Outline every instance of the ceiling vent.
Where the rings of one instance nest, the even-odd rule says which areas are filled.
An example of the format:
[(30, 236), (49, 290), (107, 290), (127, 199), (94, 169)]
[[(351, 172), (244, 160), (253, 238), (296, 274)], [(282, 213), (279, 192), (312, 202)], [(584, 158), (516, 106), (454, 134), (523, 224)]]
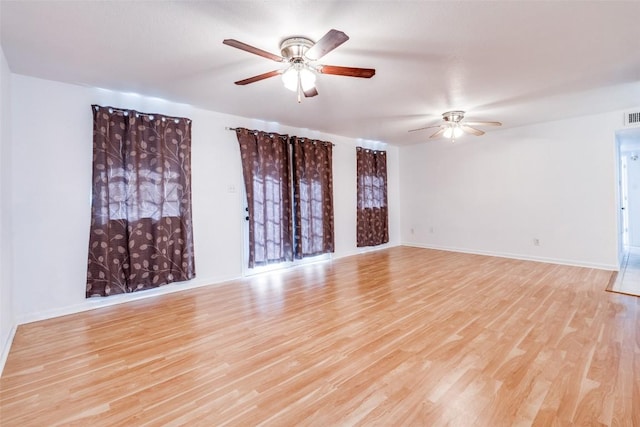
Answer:
[(640, 126), (640, 111), (635, 111), (637, 112), (625, 112), (624, 115), (624, 126)]

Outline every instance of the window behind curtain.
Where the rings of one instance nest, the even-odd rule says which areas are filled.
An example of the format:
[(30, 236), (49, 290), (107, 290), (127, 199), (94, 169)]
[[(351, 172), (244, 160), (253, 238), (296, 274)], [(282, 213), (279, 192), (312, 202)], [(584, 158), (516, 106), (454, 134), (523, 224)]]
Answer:
[(98, 106), (92, 106), (94, 124), (93, 139), (93, 165), (92, 214), (90, 234), (86, 296), (105, 296), (142, 290), (195, 277), (192, 231), (191, 204), (191, 120)]
[(332, 161), (332, 144), (328, 142), (291, 137), (293, 156), (293, 176), (295, 223), (295, 257), (300, 258), (334, 252), (334, 225), (333, 202)]
[(239, 142), (248, 207), (249, 221), (249, 258), (248, 263), (250, 268), (277, 262), (293, 261), (293, 253), (291, 195), (290, 156), (289, 157), (288, 136), (238, 128), (236, 134)]
[(388, 226), (387, 185), (386, 152), (357, 147), (357, 247), (380, 245), (389, 241)]

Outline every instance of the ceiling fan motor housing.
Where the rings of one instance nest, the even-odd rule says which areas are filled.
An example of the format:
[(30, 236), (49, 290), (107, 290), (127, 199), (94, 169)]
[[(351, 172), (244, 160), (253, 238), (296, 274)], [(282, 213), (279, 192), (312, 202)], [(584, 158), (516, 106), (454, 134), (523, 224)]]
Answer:
[(283, 41), (280, 46), (282, 56), (290, 61), (301, 60), (304, 56), (307, 51), (314, 45), (313, 41), (307, 38), (301, 37), (291, 37), (293, 38), (288, 38)]
[(449, 111), (442, 114), (444, 120), (448, 122), (455, 123), (459, 123), (464, 117), (464, 111)]

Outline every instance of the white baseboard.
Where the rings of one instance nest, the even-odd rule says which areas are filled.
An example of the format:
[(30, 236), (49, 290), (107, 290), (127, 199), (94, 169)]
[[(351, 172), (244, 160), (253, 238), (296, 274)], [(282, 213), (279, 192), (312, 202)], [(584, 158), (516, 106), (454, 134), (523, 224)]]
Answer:
[[(206, 286), (218, 285), (233, 280), (242, 279), (238, 276), (230, 276), (205, 279), (195, 279), (185, 284), (178, 283), (144, 291), (112, 296), (104, 298), (89, 298), (77, 304), (19, 316), (17, 320), (17, 325), (38, 321), (129, 302)], [(447, 251), (499, 257), (549, 263), (618, 271), (620, 266), (612, 264), (586, 263), (574, 260), (560, 259), (499, 252), (486, 251), (455, 247), (409, 242), (398, 243), (394, 242), (378, 246), (359, 248), (355, 250), (341, 253), (334, 255), (333, 260), (386, 249), (400, 245)]]
[(12, 327), (6, 340), (2, 345), (2, 350), (0, 354), (0, 375), (1, 377), (6, 362), (17, 330), (17, 324), (14, 324)]
[(394, 242), (392, 243), (388, 243), (376, 246), (360, 247), (350, 251), (346, 252), (342, 252), (338, 254), (333, 257), (334, 260), (351, 256), (365, 254), (371, 252), (387, 249), (401, 245), (401, 243)]
[(613, 271), (619, 271), (620, 266), (615, 264), (591, 263), (574, 260), (561, 259), (557, 258), (539, 257), (527, 255), (499, 252), (486, 251), (463, 248), (426, 244), (410, 242), (405, 242), (401, 245), (407, 246), (438, 250), (463, 253), (464, 253), (514, 259), (527, 261), (542, 262), (546, 263), (564, 265), (591, 268)]
[(184, 284), (178, 283), (174, 283), (143, 291), (104, 297), (89, 298), (77, 304), (19, 316), (17, 323), (19, 325), (48, 319), (77, 313), (111, 306), (153, 297), (187, 290), (201, 287), (217, 285), (240, 278), (239, 277), (221, 277), (213, 279), (195, 279)]
[[(174, 284), (140, 292), (112, 296), (104, 298), (89, 298), (77, 304), (19, 316), (17, 320), (18, 325), (96, 309), (148, 298), (201, 287), (218, 285), (233, 280), (241, 279), (241, 277), (220, 277), (213, 279), (195, 279), (185, 284)], [(411, 242), (404, 242), (399, 244), (395, 243), (366, 248), (360, 248), (354, 251), (344, 252), (332, 259), (338, 259), (385, 249), (400, 245), (439, 250), (523, 260), (600, 269), (614, 271), (618, 271), (621, 266), (613, 264), (590, 263), (573, 260), (562, 259), (498, 252), (475, 250), (464, 248), (444, 246)], [(14, 339), (12, 334), (9, 344)], [(3, 352), (9, 350), (3, 347)], [(14, 328), (12, 333), (16, 333)]]
[[(212, 286), (219, 285), (232, 280), (237, 280), (243, 278), (240, 276), (230, 276), (228, 277), (222, 277), (203, 279), (195, 279), (184, 284), (176, 283), (140, 292), (136, 292), (105, 297), (89, 298), (77, 304), (56, 308), (49, 310), (18, 316), (17, 323), (19, 325), (92, 310), (143, 299), (206, 286)], [(334, 256), (333, 259), (337, 259), (383, 249), (399, 245), (396, 243), (388, 244), (372, 247), (363, 248)]]

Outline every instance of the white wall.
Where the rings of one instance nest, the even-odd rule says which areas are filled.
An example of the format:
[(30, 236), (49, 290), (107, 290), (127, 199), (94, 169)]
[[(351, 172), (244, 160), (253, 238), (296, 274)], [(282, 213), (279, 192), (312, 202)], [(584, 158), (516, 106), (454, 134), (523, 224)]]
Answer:
[[(452, 144), (444, 139), (403, 148), (400, 154), (401, 216), (403, 244), (560, 263), (617, 269), (617, 199), (615, 130), (622, 127), (622, 113), (615, 112), (504, 130), (492, 129), (482, 137), (464, 136)], [(533, 239), (539, 239), (539, 246), (534, 246)]]
[(11, 74), (3, 52), (0, 47), (0, 374), (8, 353), (16, 325), (13, 307), (12, 285), (11, 228), (11, 194), (10, 190), (11, 176), (11, 125), (10, 88)]
[[(355, 224), (356, 146), (362, 141), (207, 111), (158, 99), (48, 81), (14, 74), (12, 80), (12, 176), (14, 231), (14, 307), (19, 324), (26, 322), (133, 299), (238, 278), (242, 273), (244, 206), (241, 199), (243, 182), (237, 141), (234, 133), (226, 130), (225, 126), (254, 128), (334, 141), (334, 178), (336, 257), (357, 253)], [(98, 299), (85, 300), (86, 266), (89, 224), (92, 145), (92, 116), (90, 107), (92, 103), (192, 118), (192, 145), (193, 209), (196, 279), (186, 283), (169, 285), (150, 291)], [(389, 176), (391, 246), (399, 244), (398, 148), (387, 147), (390, 159)]]

